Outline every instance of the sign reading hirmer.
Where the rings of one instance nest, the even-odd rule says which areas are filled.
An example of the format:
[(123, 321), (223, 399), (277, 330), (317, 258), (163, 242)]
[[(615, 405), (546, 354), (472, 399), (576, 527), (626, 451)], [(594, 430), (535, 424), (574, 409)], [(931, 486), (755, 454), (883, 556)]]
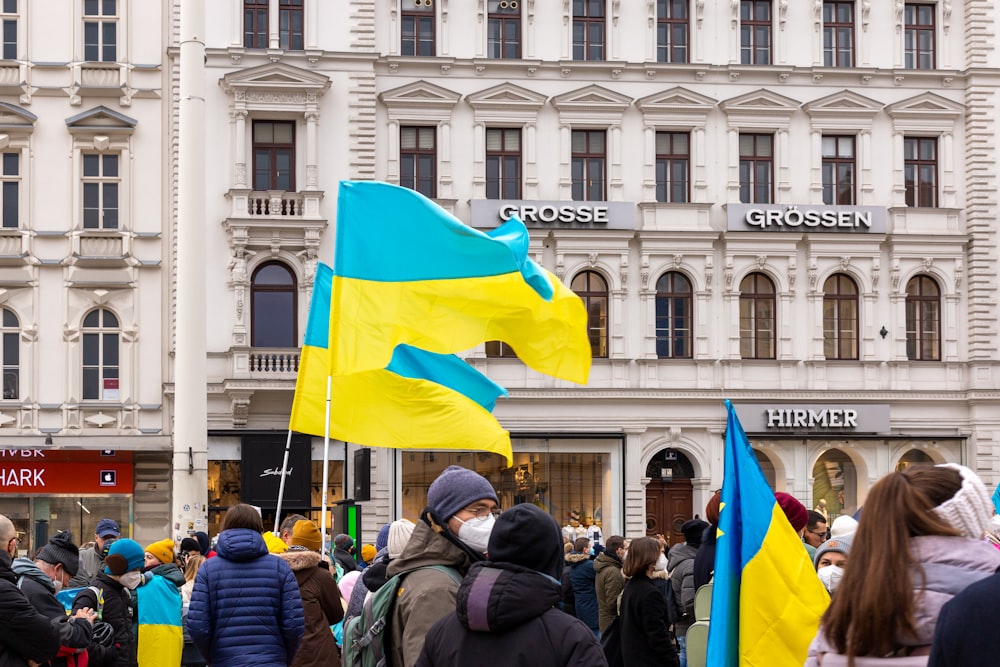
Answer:
[(746, 431), (755, 433), (774, 432), (832, 432), (885, 433), (890, 430), (889, 408), (888, 404), (856, 405), (792, 404), (777, 405), (747, 404), (738, 404), (735, 409)]
[(812, 232), (847, 233), (885, 233), (887, 226), (887, 211), (886, 207), (866, 206), (836, 206), (753, 204), (731, 203), (727, 205), (727, 230), (733, 231)]
[(528, 228), (578, 228), (635, 229), (635, 204), (630, 202), (584, 201), (546, 201), (474, 199), (470, 201), (471, 207), (471, 226), (479, 228), (491, 228), (513, 217), (518, 217)]

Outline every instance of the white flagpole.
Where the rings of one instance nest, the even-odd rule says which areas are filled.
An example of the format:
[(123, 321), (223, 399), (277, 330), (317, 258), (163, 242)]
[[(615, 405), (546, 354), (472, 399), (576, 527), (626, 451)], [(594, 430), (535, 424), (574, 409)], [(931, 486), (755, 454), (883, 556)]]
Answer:
[(280, 538), (279, 531), (281, 512), (289, 454), (292, 431), (290, 428), (288, 431), (284, 453), (279, 486), (273, 533)]
[(332, 376), (328, 376), (326, 400), (325, 413), (324, 449), (322, 479), (321, 524), (320, 528), (322, 541), (321, 554), (325, 555), (327, 524), (328, 471), (330, 431), (331, 398), (332, 384)]

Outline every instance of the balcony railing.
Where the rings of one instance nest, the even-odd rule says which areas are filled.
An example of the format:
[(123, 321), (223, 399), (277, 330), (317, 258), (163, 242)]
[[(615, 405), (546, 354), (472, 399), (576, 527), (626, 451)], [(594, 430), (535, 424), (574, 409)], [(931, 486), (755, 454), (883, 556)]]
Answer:
[(293, 376), (297, 374), (299, 366), (300, 353), (298, 349), (283, 348), (279, 349), (269, 349), (255, 348), (250, 352), (249, 359), (250, 372), (252, 376), (267, 377)]
[(262, 216), (273, 217), (300, 216), (304, 215), (304, 199), (301, 193), (279, 192), (251, 192), (248, 203), (248, 214), (253, 217)]

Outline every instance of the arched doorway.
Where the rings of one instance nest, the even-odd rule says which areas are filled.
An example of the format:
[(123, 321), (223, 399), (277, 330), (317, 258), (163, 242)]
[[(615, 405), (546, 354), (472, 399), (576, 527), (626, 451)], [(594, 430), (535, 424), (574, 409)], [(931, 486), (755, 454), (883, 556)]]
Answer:
[(827, 511), (831, 522), (836, 517), (843, 514), (853, 515), (857, 510), (857, 472), (853, 461), (842, 451), (832, 449), (823, 453), (816, 462), (813, 469), (813, 504), (818, 505), (820, 499), (825, 499)]
[(898, 473), (913, 465), (924, 464), (928, 464), (933, 465), (934, 461), (927, 453), (916, 449), (913, 449), (906, 452), (900, 459), (895, 468)]
[(645, 476), (651, 480), (646, 488), (646, 535), (651, 536), (662, 534), (671, 545), (683, 543), (685, 538), (679, 528), (683, 523), (694, 516), (692, 509), (692, 479), (694, 475), (694, 466), (685, 454), (675, 449), (669, 448), (660, 451), (651, 459), (647, 467)]

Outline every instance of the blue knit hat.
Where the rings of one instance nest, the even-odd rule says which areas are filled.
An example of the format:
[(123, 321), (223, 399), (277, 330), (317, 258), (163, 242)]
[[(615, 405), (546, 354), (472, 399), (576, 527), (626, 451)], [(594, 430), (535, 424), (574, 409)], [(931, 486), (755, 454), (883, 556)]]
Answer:
[(379, 531), (375, 543), (376, 552), (386, 548), (388, 544), (389, 533), (391, 524), (386, 523)]
[(141, 570), (144, 566), (144, 550), (138, 543), (133, 540), (125, 538), (117, 540), (112, 544), (105, 559), (105, 572), (109, 574), (120, 575), (133, 570)]
[(429, 487), (427, 495), (428, 506), (434, 511), (441, 520), (446, 521), (463, 508), (479, 500), (489, 499), (499, 503), (496, 493), (489, 481), (477, 473), (461, 466), (452, 465), (446, 468)]

